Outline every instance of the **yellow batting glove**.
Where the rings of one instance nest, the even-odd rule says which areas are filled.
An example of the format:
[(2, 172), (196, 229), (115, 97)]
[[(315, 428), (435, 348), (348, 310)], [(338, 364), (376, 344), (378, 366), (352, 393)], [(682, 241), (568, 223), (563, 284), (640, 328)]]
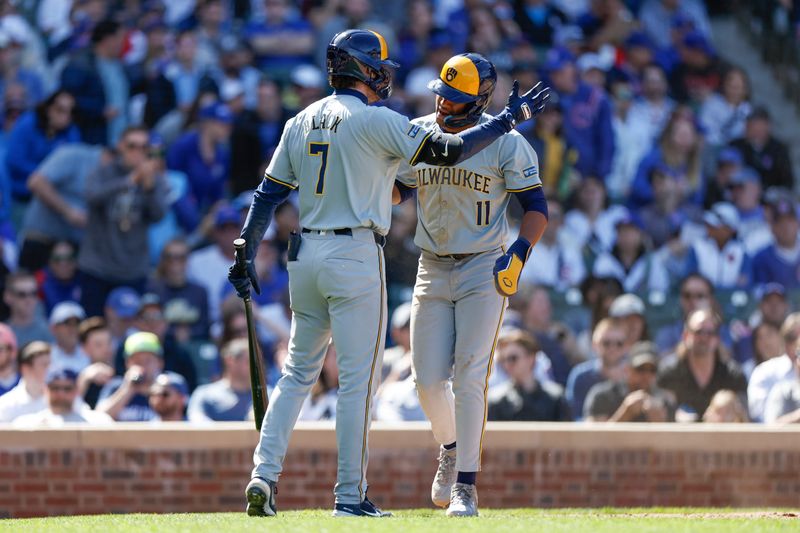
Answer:
[(513, 295), (518, 291), (520, 275), (530, 252), (530, 244), (525, 238), (520, 238), (514, 242), (507, 252), (497, 259), (493, 271), (495, 286), (498, 293), (505, 297), (509, 297)]

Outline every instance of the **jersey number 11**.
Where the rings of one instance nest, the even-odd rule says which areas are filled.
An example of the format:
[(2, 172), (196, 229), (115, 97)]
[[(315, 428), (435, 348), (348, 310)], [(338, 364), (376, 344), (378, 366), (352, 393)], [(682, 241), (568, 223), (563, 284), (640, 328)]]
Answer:
[(490, 217), (490, 200), (485, 200), (483, 201), (478, 201), (476, 204), (477, 209), (476, 224), (479, 226), (485, 225), (489, 225)]

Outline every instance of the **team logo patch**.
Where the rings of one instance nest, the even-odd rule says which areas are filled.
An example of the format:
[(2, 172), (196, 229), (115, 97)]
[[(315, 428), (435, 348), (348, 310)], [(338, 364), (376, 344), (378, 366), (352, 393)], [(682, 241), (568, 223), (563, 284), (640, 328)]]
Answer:
[(528, 178), (533, 176), (537, 174), (537, 168), (535, 165), (527, 168), (523, 170), (523, 173), (524, 177)]
[(445, 78), (448, 82), (452, 82), (454, 80), (458, 73), (456, 69), (452, 67), (451, 67), (447, 69), (445, 74)]
[(412, 125), (407, 133), (407, 135), (411, 138), (415, 138), (419, 132), (421, 128), (420, 126)]

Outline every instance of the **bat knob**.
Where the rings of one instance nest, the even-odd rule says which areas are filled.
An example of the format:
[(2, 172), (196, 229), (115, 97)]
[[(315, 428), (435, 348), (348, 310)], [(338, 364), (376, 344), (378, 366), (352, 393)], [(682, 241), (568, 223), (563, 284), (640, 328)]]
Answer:
[(238, 249), (243, 248), (245, 247), (246, 243), (245, 239), (241, 238), (238, 238), (233, 241), (234, 248)]

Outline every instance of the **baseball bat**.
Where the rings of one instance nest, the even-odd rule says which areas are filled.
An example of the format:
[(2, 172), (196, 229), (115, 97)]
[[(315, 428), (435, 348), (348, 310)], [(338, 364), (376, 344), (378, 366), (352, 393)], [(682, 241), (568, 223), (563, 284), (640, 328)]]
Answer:
[[(249, 360), (251, 389), (256, 430), (260, 432), (262, 424), (268, 405), (268, 399), (262, 353), (258, 341), (252, 309), (250, 292), (243, 298), (245, 310), (248, 334)], [(243, 273), (247, 271), (245, 253), (246, 240), (239, 238), (234, 240), (235, 258), (236, 263)]]

